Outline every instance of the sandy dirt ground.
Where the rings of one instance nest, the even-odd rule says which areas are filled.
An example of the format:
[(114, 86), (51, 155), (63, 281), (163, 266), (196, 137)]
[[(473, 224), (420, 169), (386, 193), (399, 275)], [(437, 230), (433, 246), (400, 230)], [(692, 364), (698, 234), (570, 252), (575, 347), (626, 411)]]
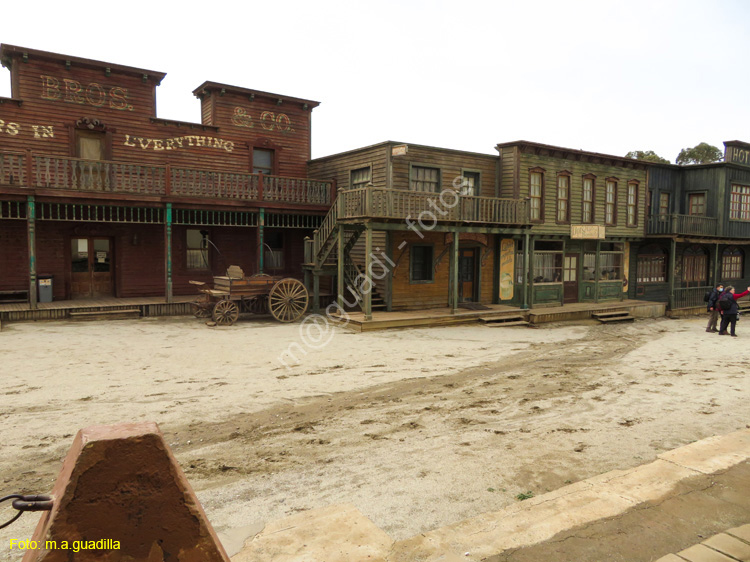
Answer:
[[(336, 328), (328, 346), (299, 355), (302, 363), (287, 369), (277, 359), (291, 343), (302, 342), (298, 326), (263, 320), (244, 320), (230, 328), (209, 328), (193, 318), (148, 318), (135, 321), (15, 323), (3, 326), (0, 343), (0, 494), (49, 491), (76, 431), (87, 425), (150, 420), (158, 422), (218, 531), (276, 519), (306, 509), (351, 502), (396, 540), (517, 502), (519, 494), (539, 494), (612, 469), (631, 467), (652, 461), (658, 453), (712, 435), (734, 431), (750, 424), (750, 326), (738, 325), (739, 339), (706, 334), (704, 318), (639, 320), (632, 324), (550, 324), (537, 328), (491, 328), (479, 325), (357, 334)], [(8, 550), (9, 538), (29, 538), (38, 517), (30, 514), (0, 533), (0, 561), (21, 559)], [(0, 522), (12, 513), (2, 506)]]

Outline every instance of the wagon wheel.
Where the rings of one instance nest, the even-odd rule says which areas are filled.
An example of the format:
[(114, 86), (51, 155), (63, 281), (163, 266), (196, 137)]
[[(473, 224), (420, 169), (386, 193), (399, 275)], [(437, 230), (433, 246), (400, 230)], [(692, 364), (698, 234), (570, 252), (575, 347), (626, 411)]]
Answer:
[(259, 314), (268, 314), (267, 299), (264, 297), (251, 297), (243, 299), (243, 311), (248, 313)]
[(268, 301), (271, 314), (280, 322), (292, 322), (300, 318), (307, 309), (309, 297), (308, 292), (304, 285), (298, 280), (290, 278), (286, 278), (279, 281), (273, 286), (269, 294)]
[(205, 295), (202, 297), (200, 297), (191, 303), (193, 313), (196, 318), (207, 318), (211, 317), (211, 306), (209, 302), (207, 297)]
[(227, 299), (219, 301), (214, 307), (212, 317), (215, 322), (219, 325), (231, 326), (235, 323), (239, 315), (239, 307), (235, 302)]

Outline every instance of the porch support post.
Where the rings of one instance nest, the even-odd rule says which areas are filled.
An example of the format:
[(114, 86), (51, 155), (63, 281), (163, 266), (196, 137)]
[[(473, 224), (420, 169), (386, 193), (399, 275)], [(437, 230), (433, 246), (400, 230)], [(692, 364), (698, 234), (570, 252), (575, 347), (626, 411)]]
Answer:
[(258, 260), (259, 273), (263, 274), (264, 266), (264, 245), (265, 247), (264, 238), (265, 214), (265, 209), (260, 207), (259, 212), (258, 233), (258, 237), (259, 253)]
[(365, 230), (365, 271), (364, 273), (367, 280), (367, 289), (364, 295), (364, 310), (365, 320), (372, 320), (372, 300), (373, 284), (374, 282), (372, 278), (372, 253), (373, 231), (371, 225), (368, 223)]
[(167, 303), (173, 303), (172, 258), (172, 203), (167, 203), (165, 213), (165, 298)]
[(317, 314), (320, 312), (320, 275), (314, 272), (313, 275), (313, 299), (312, 303), (313, 307), (313, 312)]
[(35, 200), (34, 196), (27, 196), (27, 207), (26, 211), (27, 223), (28, 256), (29, 260), (28, 264), (29, 268), (29, 301), (31, 309), (36, 309), (38, 300), (37, 293), (36, 245), (36, 213)]
[(565, 287), (564, 283), (565, 269), (566, 247), (566, 240), (567, 239), (563, 238), (562, 243), (562, 262), (561, 264), (562, 268), (560, 274), (561, 291), (560, 300), (560, 305), (564, 306), (565, 301), (564, 300), (564, 295)]
[(451, 281), (450, 285), (451, 291), (451, 304), (452, 308), (451, 313), (455, 315), (458, 311), (458, 296), (459, 292), (458, 283), (459, 261), (459, 231), (455, 230), (453, 233), (453, 238), (451, 252), (451, 259), (450, 263), (451, 267)]
[(715, 287), (719, 282), (720, 267), (719, 262), (719, 245), (717, 242), (715, 245), (715, 254), (713, 274), (713, 281), (712, 285)]
[(670, 263), (669, 272), (670, 280), (668, 302), (668, 306), (669, 310), (674, 310), (675, 288), (675, 279), (676, 253), (676, 241), (673, 237), (670, 242)]
[(336, 235), (337, 237), (337, 300), (341, 311), (344, 311), (344, 303), (345, 279), (344, 275), (345, 267), (344, 240), (344, 230), (343, 225), (337, 225), (338, 230)]
[[(393, 238), (392, 231), (386, 231), (386, 247), (385, 249), (388, 266), (386, 278), (386, 310), (391, 313), (392, 310), (393, 275), (394, 274), (393, 259)], [(390, 150), (386, 153), (390, 156)]]
[(596, 244), (595, 263), (595, 287), (594, 302), (597, 303), (599, 302), (599, 286), (601, 274), (600, 267), (600, 247), (601, 241), (597, 240)]
[(521, 308), (525, 310), (529, 309), (529, 288), (532, 280), (530, 274), (530, 244), (531, 242), (529, 233), (527, 231), (524, 235), (524, 242), (523, 263), (522, 268), (523, 272), (522, 293), (522, 303)]

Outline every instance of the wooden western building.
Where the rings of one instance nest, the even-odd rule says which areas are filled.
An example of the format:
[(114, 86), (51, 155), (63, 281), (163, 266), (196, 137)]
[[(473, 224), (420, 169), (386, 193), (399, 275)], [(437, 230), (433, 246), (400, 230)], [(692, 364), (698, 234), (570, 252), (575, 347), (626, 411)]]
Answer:
[(710, 164), (681, 166), (664, 164), (652, 164), (649, 170), (647, 220), (645, 238), (633, 245), (631, 257), (636, 274), (630, 289), (632, 298), (668, 302), (669, 309), (675, 311), (705, 307), (703, 300), (705, 292), (718, 283), (736, 286), (740, 292), (750, 285), (750, 274), (746, 262), (750, 246), (750, 144), (742, 141), (726, 141), (724, 161)]
[(2, 44), (0, 60), (10, 70), (11, 98), (0, 98), (0, 299), (27, 299), (35, 306), (38, 277), (52, 278), (55, 299), (82, 299), (100, 296), (124, 297), (193, 294), (189, 280), (210, 281), (212, 275), (222, 275), (229, 265), (240, 265), (247, 275), (264, 272), (302, 276), (303, 240), (319, 226), (334, 197), (333, 183), (307, 177), (311, 135), (311, 112), (318, 102), (211, 82), (203, 83), (192, 93), (201, 100), (201, 123), (189, 123), (157, 118), (155, 93), (164, 73)]

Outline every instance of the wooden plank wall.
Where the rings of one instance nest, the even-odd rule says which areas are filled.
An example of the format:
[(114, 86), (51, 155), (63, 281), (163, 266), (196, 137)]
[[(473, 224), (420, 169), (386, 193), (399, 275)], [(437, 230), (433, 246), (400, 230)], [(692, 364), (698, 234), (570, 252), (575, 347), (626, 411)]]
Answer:
[[(414, 233), (406, 231), (393, 232), (393, 259), (396, 263), (393, 274), (393, 287), (392, 306), (393, 310), (403, 310), (442, 307), (449, 307), (450, 267), (450, 244), (445, 244), (447, 235), (443, 233), (426, 232), (424, 240)], [(435, 271), (433, 283), (410, 283), (410, 249), (412, 244), (434, 244), (433, 259), (436, 260), (442, 255)], [(487, 257), (481, 267), (481, 289), (480, 302), (486, 304), (492, 303), (493, 290), (494, 250)], [(401, 250), (397, 249), (403, 241), (408, 245)], [(487, 249), (481, 246), (480, 259)]]
[[(570, 224), (556, 224), (557, 189), (557, 173), (565, 170), (572, 174), (570, 185), (571, 224), (581, 224), (583, 175), (595, 174), (595, 224), (604, 225), (604, 213), (606, 177), (618, 177), (616, 212), (617, 226), (606, 226), (606, 237), (623, 236), (630, 237), (641, 236), (644, 231), (647, 189), (646, 171), (622, 167), (542, 155), (537, 155), (524, 152), (521, 156), (519, 178), (521, 199), (529, 195), (529, 169), (539, 167), (546, 170), (544, 174), (544, 224), (534, 224), (530, 232), (535, 235), (544, 234), (570, 235)], [(626, 227), (627, 184), (631, 180), (639, 180), (638, 199), (638, 222), (636, 227)]]
[(28, 271), (27, 229), (25, 220), (2, 220), (0, 224), (0, 291), (16, 291), (21, 290), (25, 291), (29, 290)]
[(338, 189), (350, 189), (351, 170), (372, 166), (372, 184), (377, 187), (386, 187), (387, 164), (386, 160), (388, 145), (381, 144), (371, 147), (317, 159), (310, 161), (308, 165), (308, 176), (320, 179), (336, 179)]
[[(303, 110), (301, 103), (289, 103), (277, 106), (273, 99), (258, 98), (252, 103), (233, 94), (218, 98), (213, 108), (218, 93), (212, 93), (204, 103), (203, 112), (204, 124), (189, 124), (151, 120), (156, 117), (154, 80), (135, 76), (113, 69), (108, 77), (104, 68), (87, 68), (73, 64), (68, 70), (62, 62), (46, 60), (31, 55), (27, 64), (14, 58), (11, 71), (13, 82), (19, 84), (13, 95), (22, 99), (22, 105), (10, 101), (0, 104), (0, 141), (4, 149), (15, 150), (29, 149), (36, 152), (69, 157), (73, 154), (71, 131), (78, 119), (85, 118), (101, 120), (112, 133), (112, 160), (250, 172), (250, 144), (267, 138), (280, 148), (279, 174), (295, 177), (306, 177), (306, 163), (309, 157), (310, 133), (310, 110)], [(237, 107), (245, 108), (247, 118), (252, 118), (252, 127), (246, 126), (250, 121), (232, 118)], [(275, 119), (260, 120), (264, 111), (272, 112)], [(202, 141), (185, 137), (205, 137)], [(174, 139), (182, 139), (182, 148)]]
[(403, 156), (397, 156), (392, 158), (393, 182), (393, 189), (410, 190), (410, 164), (439, 168), (441, 175), (441, 190), (453, 189), (453, 180), (461, 175), (461, 169), (479, 170), (481, 174), (480, 195), (486, 197), (495, 197), (495, 184), (497, 157), (489, 155), (480, 155), (445, 149), (438, 148), (409, 145), (407, 154)]

